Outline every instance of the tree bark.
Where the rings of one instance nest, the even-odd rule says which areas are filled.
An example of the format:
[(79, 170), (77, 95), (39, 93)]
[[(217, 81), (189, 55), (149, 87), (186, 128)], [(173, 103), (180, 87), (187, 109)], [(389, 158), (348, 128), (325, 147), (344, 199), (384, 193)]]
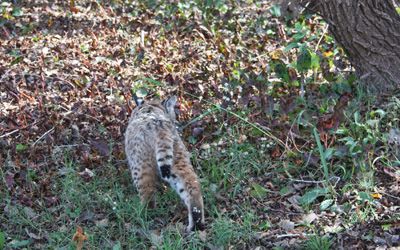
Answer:
[(301, 3), (309, 3), (308, 8), (320, 14), (328, 22), (330, 31), (333, 35), (338, 43), (344, 48), (349, 57), (350, 61), (354, 67), (362, 85), (375, 92), (386, 92), (400, 89), (400, 15), (396, 12), (393, 0), (308, 0)]

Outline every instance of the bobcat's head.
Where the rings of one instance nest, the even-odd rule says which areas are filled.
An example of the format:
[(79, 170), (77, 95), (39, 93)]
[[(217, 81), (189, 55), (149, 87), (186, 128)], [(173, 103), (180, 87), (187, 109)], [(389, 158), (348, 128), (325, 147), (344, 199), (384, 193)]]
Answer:
[(165, 99), (161, 101), (156, 99), (157, 100), (145, 101), (134, 96), (135, 104), (136, 102), (136, 107), (133, 111), (134, 115), (137, 114), (144, 114), (149, 113), (147, 114), (154, 113), (152, 114), (162, 115), (169, 119), (173, 122), (176, 123), (177, 119), (178, 111), (175, 107), (177, 103), (178, 98), (176, 96), (172, 96)]
[(163, 100), (161, 103), (164, 108), (165, 112), (167, 113), (169, 117), (172, 121), (176, 121), (176, 118), (177, 112), (175, 108), (178, 99), (176, 96), (172, 96), (168, 98)]

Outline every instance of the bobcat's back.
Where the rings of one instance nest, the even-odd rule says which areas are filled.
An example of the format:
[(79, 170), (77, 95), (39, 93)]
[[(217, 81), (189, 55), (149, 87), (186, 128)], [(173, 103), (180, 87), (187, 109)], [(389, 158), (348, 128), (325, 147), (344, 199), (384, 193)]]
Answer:
[(142, 202), (149, 202), (154, 204), (153, 196), (161, 179), (167, 182), (179, 195), (188, 208), (189, 220), (188, 230), (192, 230), (196, 227), (201, 229), (204, 222), (204, 214), (203, 201), (199, 182), (190, 161), (190, 156), (177, 131), (175, 125), (175, 115), (174, 108), (176, 101), (176, 97), (172, 97), (163, 101), (152, 101), (136, 108), (131, 115), (125, 135), (125, 150), (133, 180), (138, 190)]

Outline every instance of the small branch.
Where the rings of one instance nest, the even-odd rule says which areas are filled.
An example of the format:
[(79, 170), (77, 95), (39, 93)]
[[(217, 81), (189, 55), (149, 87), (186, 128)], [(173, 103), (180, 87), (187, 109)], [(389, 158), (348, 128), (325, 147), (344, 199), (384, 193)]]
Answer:
[(323, 38), (327, 32), (329, 27), (329, 24), (327, 24), (324, 30), (323, 31), (323, 32), (320, 38), (317, 43), (316, 47), (315, 48), (315, 52), (317, 52), (319, 46)]
[[(320, 181), (306, 180), (294, 179), (290, 179), (291, 181), (305, 183), (319, 184), (324, 183), (327, 181), (325, 180)], [(330, 181), (334, 179), (335, 179), (335, 185), (340, 181), (340, 177), (334, 176), (333, 176), (328, 179)]]
[(52, 127), (51, 129), (47, 131), (35, 141), (32, 145), (32, 147), (36, 145), (36, 143), (37, 143), (41, 140), (47, 135), (53, 131), (55, 127)]
[(62, 148), (77, 147), (82, 145), (84, 144), (72, 144), (68, 145), (59, 145), (53, 147), (55, 148)]
[(5, 72), (3, 74), (0, 79), (0, 83), (5, 77), (7, 77), (9, 72), (11, 72), (11, 69), (10, 69)]
[(319, 184), (327, 182), (325, 180), (319, 181), (306, 180), (294, 179), (290, 179), (290, 180), (295, 182), (306, 183)]
[(7, 133), (0, 136), (0, 138), (3, 138), (11, 135), (19, 131), (21, 129), (16, 129), (12, 131)]
[(291, 237), (307, 237), (316, 235), (314, 234), (309, 234), (304, 233), (300, 234), (287, 234), (277, 235), (276, 237), (277, 239)]
[(26, 129), (26, 128), (37, 124), (40, 121), (35, 121), (35, 122), (29, 125), (24, 126), (20, 128), (14, 130), (4, 134), (0, 136), (0, 138), (3, 138), (11, 135), (21, 130)]
[(394, 199), (399, 200), (400, 200), (400, 198), (389, 194), (384, 192), (380, 192), (383, 194)]

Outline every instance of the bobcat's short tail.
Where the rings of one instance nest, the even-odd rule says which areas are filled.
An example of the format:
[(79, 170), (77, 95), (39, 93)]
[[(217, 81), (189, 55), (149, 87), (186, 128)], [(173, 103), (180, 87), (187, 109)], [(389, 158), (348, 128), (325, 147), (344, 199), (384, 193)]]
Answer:
[(205, 226), (203, 222), (202, 221), (202, 212), (197, 210), (195, 206), (192, 210), (192, 214), (194, 222), (194, 229), (197, 230), (201, 230), (201, 231), (205, 229)]
[(197, 201), (196, 202), (192, 202), (191, 211), (194, 224), (194, 229), (197, 230), (203, 230), (205, 229), (204, 218), (204, 207), (202, 198), (200, 193), (200, 198), (195, 200)]

